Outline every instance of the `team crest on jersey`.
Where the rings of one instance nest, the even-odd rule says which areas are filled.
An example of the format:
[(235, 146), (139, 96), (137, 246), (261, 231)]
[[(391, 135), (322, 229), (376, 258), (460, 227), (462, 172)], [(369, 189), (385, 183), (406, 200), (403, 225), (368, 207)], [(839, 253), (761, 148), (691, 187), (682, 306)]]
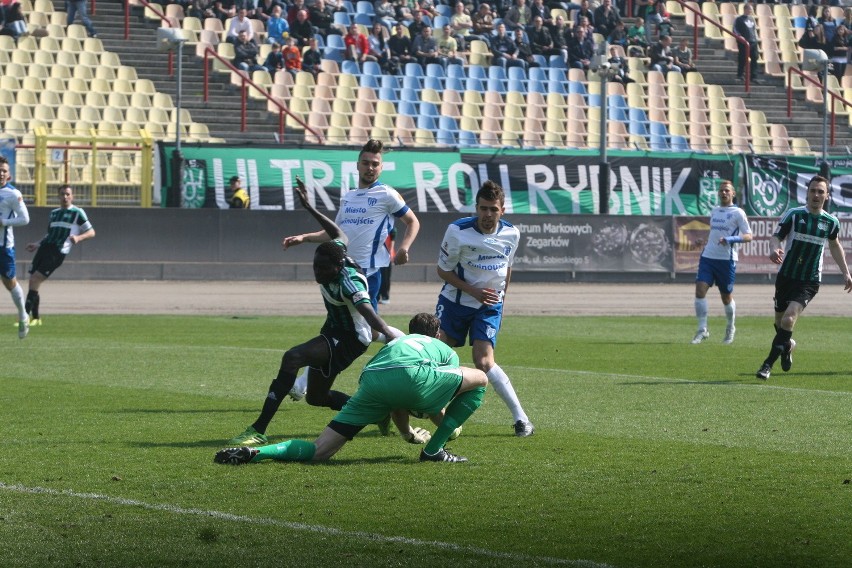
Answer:
[(370, 197), (367, 200), (368, 206), (372, 207), (376, 205), (378, 201), (378, 199)]
[(492, 326), (488, 326), (486, 330), (486, 335), (489, 339), (493, 339), (497, 334), (497, 330), (493, 327)]
[(511, 246), (505, 246), (504, 249), (504, 253), (507, 257), (511, 252)]
[(818, 225), (818, 230), (823, 231), (828, 231), (828, 224), (825, 222), (819, 222)]

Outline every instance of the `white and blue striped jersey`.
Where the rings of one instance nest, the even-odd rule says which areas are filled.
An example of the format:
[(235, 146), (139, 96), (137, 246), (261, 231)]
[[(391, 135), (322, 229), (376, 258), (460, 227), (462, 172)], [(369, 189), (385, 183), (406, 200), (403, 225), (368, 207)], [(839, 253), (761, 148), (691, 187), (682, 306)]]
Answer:
[(335, 221), (347, 237), (347, 250), (350, 257), (369, 275), (390, 264), (390, 254), (384, 243), (394, 224), (392, 217), (402, 217), (409, 209), (402, 197), (395, 189), (377, 181), (367, 188), (355, 188), (343, 195)]
[(4, 187), (0, 188), (0, 217), (3, 221), (2, 232), (2, 240), (0, 240), (0, 245), (8, 249), (14, 248), (14, 235), (12, 227), (17, 226), (23, 226), (28, 224), (30, 220), (28, 210), (22, 196), (21, 192), (11, 185), (7, 183)]
[(729, 236), (741, 236), (752, 233), (746, 214), (742, 209), (733, 204), (727, 207), (717, 206), (713, 208), (710, 214), (710, 230), (709, 237), (701, 256), (711, 259), (738, 261), (738, 244), (718, 244), (721, 238)]
[[(454, 272), (466, 282), (476, 287), (494, 289), (504, 293), (506, 286), (506, 280), (519, 244), (520, 236), (518, 229), (508, 222), (501, 219), (494, 234), (483, 234), (477, 229), (476, 216), (455, 221), (448, 226), (443, 239), (438, 260), (438, 267), (443, 270)], [(440, 294), (451, 301), (469, 307), (480, 308), (482, 304), (469, 295), (445, 282)]]

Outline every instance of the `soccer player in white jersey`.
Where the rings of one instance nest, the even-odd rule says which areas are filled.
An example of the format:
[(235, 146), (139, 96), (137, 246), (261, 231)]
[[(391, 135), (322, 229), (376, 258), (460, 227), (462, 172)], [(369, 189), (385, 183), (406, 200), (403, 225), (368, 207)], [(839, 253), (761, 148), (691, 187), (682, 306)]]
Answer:
[[(394, 264), (403, 265), (409, 261), (409, 251), (419, 231), (419, 220), (395, 189), (378, 181), (383, 167), (383, 142), (369, 139), (359, 153), (357, 168), (359, 178), (358, 187), (343, 195), (335, 221), (348, 239), (348, 254), (360, 267), (367, 277), (370, 300), (374, 310), (378, 313), (378, 303), (381, 286), (381, 269), (390, 265), (390, 253), (384, 243), (394, 226), (394, 218), (401, 219), (406, 226), (405, 233), (395, 251)], [(330, 236), (324, 231), (286, 237), (282, 243), (284, 249), (307, 242), (318, 243), (330, 240)], [(297, 379), (290, 396), (295, 400), (300, 400), (304, 395), (308, 376), (303, 372)]]
[(451, 346), (463, 345), (468, 337), (471, 342), (474, 366), (485, 373), (491, 385), (513, 414), (515, 435), (522, 437), (533, 435), (534, 428), (524, 411), (509, 378), (495, 361), (494, 352), (498, 332), (501, 325), (504, 298), (511, 276), (511, 268), (520, 238), (519, 230), (503, 219), (505, 196), (502, 187), (488, 179), (476, 194), (476, 215), (450, 224), (445, 233), (439, 254), (437, 272), (445, 283), (439, 295), (436, 314), (441, 321), (440, 339)]
[(736, 305), (732, 295), (738, 258), (738, 244), (752, 241), (752, 233), (745, 212), (734, 204), (736, 193), (731, 181), (723, 180), (718, 189), (719, 205), (713, 208), (710, 214), (710, 231), (707, 242), (700, 258), (696, 281), (694, 306), (698, 322), (698, 329), (691, 343), (699, 344), (710, 336), (707, 324), (708, 310), (706, 295), (709, 289), (714, 283), (718, 286), (727, 319), (726, 333), (722, 343), (730, 344), (734, 341)]
[[(383, 142), (371, 139), (362, 148), (359, 154), (357, 168), (359, 179), (359, 186), (343, 195), (335, 220), (348, 239), (348, 254), (364, 271), (368, 279), (369, 290), (374, 310), (378, 311), (378, 299), (381, 286), (381, 268), (390, 265), (390, 252), (384, 244), (394, 225), (394, 218), (398, 218), (406, 225), (405, 232), (396, 248), (394, 264), (403, 265), (409, 261), (409, 251), (419, 231), (420, 225), (416, 216), (396, 190), (378, 180), (383, 168)], [(320, 243), (331, 239), (325, 231), (318, 232), (286, 237), (282, 244), (285, 249), (305, 242)]]
[(11, 295), (14, 303), (18, 310), (18, 335), (21, 340), (27, 336), (29, 329), (28, 317), (25, 310), (25, 303), (23, 290), (16, 278), (16, 261), (14, 243), (13, 227), (27, 225), (29, 221), (29, 213), (20, 191), (10, 184), (11, 174), (10, 165), (5, 157), (0, 156), (0, 226), (2, 226), (2, 237), (0, 243), (0, 280)]

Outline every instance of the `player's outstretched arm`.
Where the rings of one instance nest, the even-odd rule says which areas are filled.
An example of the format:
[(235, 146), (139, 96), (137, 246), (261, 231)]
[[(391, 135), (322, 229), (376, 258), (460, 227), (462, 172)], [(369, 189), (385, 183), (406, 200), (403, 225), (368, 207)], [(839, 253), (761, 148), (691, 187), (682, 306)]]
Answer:
[(374, 310), (372, 306), (369, 302), (357, 303), (355, 307), (358, 311), (365, 319), (374, 331), (382, 334), (390, 340), (403, 335), (401, 331), (388, 325)]
[(336, 239), (346, 242), (347, 239), (341, 229), (329, 218), (317, 210), (309, 201), (307, 197), (307, 192), (303, 181), (297, 177), (294, 191), (303, 207), (319, 222), (323, 230), (318, 232), (285, 237), (282, 242), (282, 247), (285, 250), (292, 246), (296, 246), (305, 242), (311, 242), (318, 243)]

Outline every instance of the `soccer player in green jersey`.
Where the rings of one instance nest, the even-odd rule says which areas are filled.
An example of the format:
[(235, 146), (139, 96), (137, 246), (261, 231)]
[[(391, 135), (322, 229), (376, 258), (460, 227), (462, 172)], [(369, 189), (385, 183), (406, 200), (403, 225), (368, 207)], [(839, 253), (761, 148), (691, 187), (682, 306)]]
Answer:
[(95, 231), (84, 210), (73, 204), (73, 189), (67, 185), (58, 188), (60, 207), (53, 210), (49, 216), (48, 231), (40, 242), (30, 243), (25, 247), (28, 252), (37, 251), (33, 259), (29, 272), (30, 276), (25, 308), (30, 318), (30, 326), (42, 325), (39, 313), (40, 299), (39, 290), (41, 285), (63, 262), (73, 245), (95, 236)]
[[(295, 440), (253, 448), (247, 446), (223, 449), (216, 453), (214, 462), (235, 465), (271, 459), (282, 461), (327, 461), (363, 428), (391, 412), (403, 438), (412, 443), (428, 442), (420, 454), (420, 461), (465, 462), (467, 458), (450, 453), (444, 447), (454, 430), (462, 425), (482, 403), (488, 379), (482, 370), (459, 366), (459, 358), (453, 349), (438, 339), (440, 320), (432, 314), (421, 313), (414, 316), (409, 324), (409, 334), (395, 339), (382, 348), (366, 365), (360, 378), (358, 390), (314, 442)], [(409, 426), (408, 412), (437, 416), (446, 406), (444, 417), (434, 434)]]
[[(366, 278), (347, 256), (343, 233), (333, 221), (315, 209), (308, 201), (304, 185), (297, 177), (297, 185), (294, 189), (302, 204), (316, 219), (333, 240), (324, 242), (317, 247), (313, 262), (314, 279), (319, 284), (328, 315), (319, 335), (304, 343), (291, 348), (284, 354), (277, 377), (273, 380), (258, 419), (241, 434), (228, 442), (237, 445), (266, 444), (265, 431), (284, 398), (293, 387), (299, 368), (310, 366), (306, 397), (307, 404), (328, 407), (339, 412), (350, 398), (347, 394), (330, 389), (336, 377), (366, 350), (374, 337), (386, 341), (403, 334), (388, 326), (372, 308)], [(389, 425), (388, 415), (377, 420), (386, 436)]]
[(840, 223), (836, 217), (825, 211), (825, 205), (830, 197), (828, 179), (818, 175), (809, 180), (807, 194), (807, 205), (788, 210), (782, 217), (771, 239), (770, 261), (780, 266), (776, 279), (774, 304), (776, 334), (772, 341), (769, 354), (756, 374), (757, 378), (765, 380), (769, 378), (774, 363), (780, 356), (782, 370), (786, 372), (792, 368), (792, 354), (797, 344), (792, 338), (793, 329), (799, 316), (819, 290), (822, 274), (823, 247), (828, 243), (830, 253), (839, 268), (844, 279), (844, 291), (852, 292), (852, 281), (842, 245), (839, 240)]

